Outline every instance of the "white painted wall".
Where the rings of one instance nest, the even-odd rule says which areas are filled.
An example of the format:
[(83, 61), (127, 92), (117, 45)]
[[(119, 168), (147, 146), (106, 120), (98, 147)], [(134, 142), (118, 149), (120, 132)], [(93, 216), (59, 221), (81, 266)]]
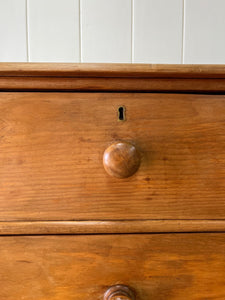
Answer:
[(0, 62), (109, 62), (142, 63), (212, 63), (225, 64), (225, 0), (0, 0)]

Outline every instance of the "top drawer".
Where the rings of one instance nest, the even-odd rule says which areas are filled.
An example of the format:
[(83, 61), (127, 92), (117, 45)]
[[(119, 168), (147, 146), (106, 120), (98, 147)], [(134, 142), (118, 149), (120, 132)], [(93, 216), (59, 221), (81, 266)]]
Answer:
[[(224, 219), (225, 212), (225, 95), (217, 95), (126, 93), (17, 93), (0, 93), (0, 220), (78, 220), (99, 219), (103, 220), (120, 219)], [(103, 166), (103, 152), (114, 142), (129, 142), (135, 147), (140, 155), (141, 165), (134, 175), (127, 178), (117, 178), (107, 174)], [(127, 158), (126, 154), (119, 152), (120, 161), (115, 167), (116, 171)], [(122, 108), (120, 118), (117, 110)]]

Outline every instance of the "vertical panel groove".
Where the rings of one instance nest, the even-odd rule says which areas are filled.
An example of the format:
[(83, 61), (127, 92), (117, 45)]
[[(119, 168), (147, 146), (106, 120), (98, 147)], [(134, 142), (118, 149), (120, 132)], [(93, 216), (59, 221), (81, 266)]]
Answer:
[(82, 49), (82, 0), (79, 0), (79, 35), (80, 43), (79, 48), (80, 46), (79, 55), (79, 61), (82, 62), (83, 62)]
[(28, 23), (29, 25), (28, 20), (28, 1), (30, 0), (26, 0), (26, 7), (25, 5), (26, 13), (26, 41), (27, 57), (27, 62), (30, 62), (29, 47), (29, 30), (28, 25), (29, 27)]
[(131, 61), (133, 64), (134, 60), (134, 0), (131, 0)]
[(184, 64), (184, 56), (185, 44), (184, 46), (185, 40), (185, 0), (183, 0), (182, 16), (182, 44), (181, 51), (182, 49), (181, 58), (181, 63)]

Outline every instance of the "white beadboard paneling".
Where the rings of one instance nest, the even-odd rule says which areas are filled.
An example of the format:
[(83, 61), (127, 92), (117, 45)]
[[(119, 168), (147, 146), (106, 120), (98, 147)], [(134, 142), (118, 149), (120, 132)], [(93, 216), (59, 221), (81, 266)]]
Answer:
[(80, 45), (79, 40), (79, 0), (28, 0), (28, 35), (29, 39), (28, 43), (29, 47), (29, 53), (30, 61), (35, 62), (79, 62)]
[(81, 0), (81, 58), (82, 62), (131, 62), (131, 0)]
[(0, 62), (27, 62), (27, 51), (26, 28), (26, 0), (0, 0)]
[(134, 62), (147, 63), (181, 63), (182, 59), (182, 40), (183, 6), (183, 0), (134, 0), (133, 25), (134, 34), (133, 39), (133, 54)]
[(217, 64), (225, 64), (225, 0), (185, 0), (185, 23), (184, 30), (185, 28), (184, 41), (184, 63), (203, 63), (208, 64), (212, 63)]

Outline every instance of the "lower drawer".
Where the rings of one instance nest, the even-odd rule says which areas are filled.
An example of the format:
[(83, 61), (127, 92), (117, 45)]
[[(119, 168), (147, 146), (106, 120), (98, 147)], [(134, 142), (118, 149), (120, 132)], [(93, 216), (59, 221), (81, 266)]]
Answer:
[[(134, 292), (137, 300), (166, 299), (225, 299), (225, 234), (204, 233), (206, 234), (143, 234), (67, 236), (8, 236), (0, 238), (0, 300), (7, 300), (21, 299), (26, 300), (71, 300), (104, 299), (104, 294), (110, 286), (121, 284), (129, 286)], [(120, 296), (107, 299), (133, 299), (122, 295)]]

